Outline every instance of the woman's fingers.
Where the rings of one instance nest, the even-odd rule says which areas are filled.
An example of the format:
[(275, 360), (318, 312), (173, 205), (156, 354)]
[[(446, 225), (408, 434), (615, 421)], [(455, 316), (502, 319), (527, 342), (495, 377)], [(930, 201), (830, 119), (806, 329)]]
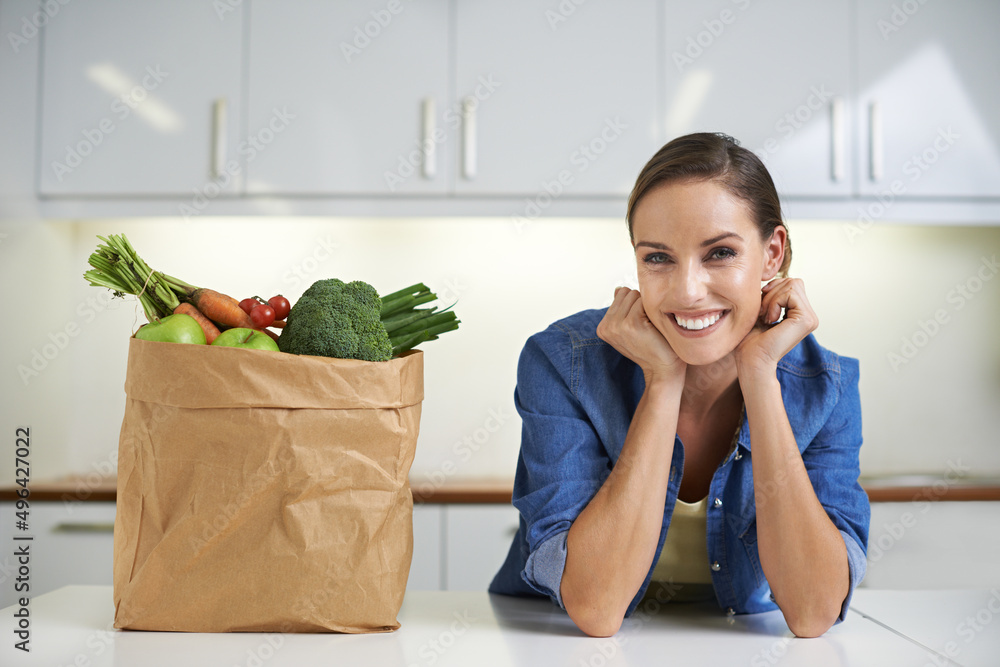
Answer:
[(598, 328), (597, 334), (604, 340), (610, 342), (621, 330), (626, 319), (634, 306), (635, 302), (639, 300), (639, 292), (625, 287), (619, 287), (615, 289), (613, 301)]
[(781, 317), (781, 310), (785, 310), (785, 316), (781, 323), (789, 323), (791, 329), (802, 329), (795, 334), (803, 337), (818, 326), (818, 320), (807, 299), (803, 281), (799, 279), (784, 278), (773, 282), (766, 285), (767, 291), (763, 294), (761, 308), (761, 318), (765, 325), (776, 325)]
[(639, 365), (645, 371), (659, 371), (677, 366), (678, 359), (664, 336), (649, 319), (645, 311), (639, 291), (622, 287), (615, 290), (614, 300), (597, 328), (598, 337), (611, 345), (621, 353)]
[(776, 324), (781, 317), (783, 307), (786, 311), (786, 317), (790, 314), (790, 310), (795, 307), (795, 291), (801, 284), (801, 280), (786, 278), (782, 278), (771, 281), (762, 288), (762, 300), (760, 312), (760, 316), (765, 325)]

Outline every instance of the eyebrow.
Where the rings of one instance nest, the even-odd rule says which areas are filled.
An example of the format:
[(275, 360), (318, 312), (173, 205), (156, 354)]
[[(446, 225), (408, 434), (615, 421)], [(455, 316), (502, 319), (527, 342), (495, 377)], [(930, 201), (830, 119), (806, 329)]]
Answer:
[[(701, 243), (701, 247), (707, 247), (727, 238), (735, 238), (743, 242), (743, 238), (738, 234), (734, 232), (726, 232), (724, 233), (706, 240)], [(661, 250), (671, 250), (671, 248), (665, 244), (647, 241), (641, 241), (636, 243), (635, 247), (648, 247)]]

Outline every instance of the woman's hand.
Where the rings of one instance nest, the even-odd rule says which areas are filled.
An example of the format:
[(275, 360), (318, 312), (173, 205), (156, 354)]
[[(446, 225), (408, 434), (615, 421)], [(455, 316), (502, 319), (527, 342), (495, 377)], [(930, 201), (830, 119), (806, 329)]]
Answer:
[[(763, 296), (758, 321), (736, 349), (736, 356), (738, 377), (746, 379), (754, 374), (761, 373), (774, 377), (778, 361), (818, 326), (818, 319), (807, 299), (802, 279), (778, 278), (765, 285), (762, 289)], [(786, 316), (778, 322), (783, 307)]]
[(675, 354), (664, 336), (647, 317), (642, 304), (640, 292), (624, 287), (617, 287), (615, 293), (614, 300), (597, 329), (598, 336), (628, 358), (638, 364), (643, 371), (648, 385), (655, 379), (683, 381), (687, 365)]

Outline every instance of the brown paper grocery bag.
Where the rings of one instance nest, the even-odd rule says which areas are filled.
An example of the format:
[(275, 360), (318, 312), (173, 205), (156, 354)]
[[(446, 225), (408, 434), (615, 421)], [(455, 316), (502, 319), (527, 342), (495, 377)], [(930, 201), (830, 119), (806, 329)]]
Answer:
[(143, 341), (131, 339), (126, 380), (126, 408), (120, 436), (114, 548), (115, 627), (140, 630), (211, 632), (375, 632), (396, 630), (412, 556), (412, 498), (407, 477), (415, 452), (423, 390), (422, 352), (412, 351), (385, 363), (332, 359), (256, 350)]

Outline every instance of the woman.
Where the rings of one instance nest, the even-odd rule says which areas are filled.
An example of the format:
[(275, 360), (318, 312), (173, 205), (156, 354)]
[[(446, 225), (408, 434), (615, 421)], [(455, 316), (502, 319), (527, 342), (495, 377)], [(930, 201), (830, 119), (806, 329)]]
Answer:
[(550, 596), (590, 636), (610, 636), (645, 599), (695, 599), (706, 592), (729, 614), (781, 610), (791, 630), (799, 637), (816, 637), (844, 618), (852, 593), (864, 574), (870, 505), (858, 482), (861, 427), (857, 361), (822, 349), (812, 334), (818, 323), (800, 280), (786, 277), (792, 253), (773, 182), (760, 159), (726, 135), (701, 133), (678, 138), (662, 148), (641, 171), (628, 203), (627, 220), (637, 263), (639, 291), (618, 287), (608, 309), (584, 311), (559, 321), (529, 339), (520, 357), (515, 403), (524, 424), (513, 499), (522, 519), (507, 559), (489, 588), (492, 593)]

